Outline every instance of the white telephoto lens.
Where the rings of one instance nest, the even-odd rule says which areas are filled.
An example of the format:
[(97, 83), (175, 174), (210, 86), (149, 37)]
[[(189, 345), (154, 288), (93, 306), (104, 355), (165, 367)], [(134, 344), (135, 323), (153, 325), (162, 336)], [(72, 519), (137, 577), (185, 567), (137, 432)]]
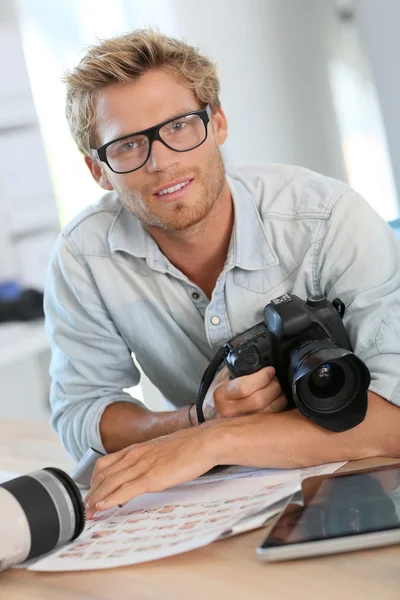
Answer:
[(1, 512), (0, 525), (0, 571), (3, 571), (13, 565), (24, 561), (29, 554), (31, 545), (30, 527), (24, 511), (19, 503), (12, 494), (0, 486), (0, 507)]
[(0, 571), (7, 569), (11, 566), (43, 555), (77, 538), (83, 530), (85, 523), (85, 511), (80, 492), (73, 480), (63, 471), (50, 467), (8, 481), (0, 485)]

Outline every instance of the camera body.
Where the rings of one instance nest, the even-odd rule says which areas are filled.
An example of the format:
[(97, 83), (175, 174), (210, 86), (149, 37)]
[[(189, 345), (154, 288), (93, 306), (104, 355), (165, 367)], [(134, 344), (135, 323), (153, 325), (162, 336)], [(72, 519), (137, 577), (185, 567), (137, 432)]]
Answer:
[(322, 427), (334, 431), (344, 431), (357, 425), (366, 417), (368, 390), (371, 374), (365, 364), (353, 354), (350, 341), (343, 324), (344, 305), (338, 298), (331, 303), (323, 296), (310, 296), (305, 302), (296, 296), (286, 293), (272, 300), (265, 308), (263, 321), (231, 339), (225, 346), (226, 351), (225, 362), (230, 374), (234, 378), (253, 373), (269, 365), (273, 366), (291, 408), (297, 407), (303, 414)]

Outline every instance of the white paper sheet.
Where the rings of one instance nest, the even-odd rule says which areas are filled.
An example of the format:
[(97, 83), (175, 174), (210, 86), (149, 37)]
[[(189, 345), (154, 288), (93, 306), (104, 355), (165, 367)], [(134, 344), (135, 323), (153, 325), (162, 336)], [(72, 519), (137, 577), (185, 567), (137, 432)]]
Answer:
[[(192, 482), (158, 493), (144, 495), (132, 500), (121, 509), (112, 509), (95, 515), (93, 519), (87, 522), (85, 530), (79, 539), (29, 566), (30, 571), (60, 571), (101, 569), (140, 563), (182, 553), (208, 544), (221, 537), (226, 537), (261, 526), (265, 520), (280, 510), (279, 501), (290, 496), (300, 489), (301, 481), (308, 473), (316, 474), (333, 472), (345, 463), (335, 463), (317, 468), (291, 470), (245, 469), (235, 466), (224, 472), (207, 475)], [(252, 515), (258, 516), (256, 520), (247, 519)]]
[(288, 479), (292, 480), (294, 477), (299, 476), (301, 481), (307, 477), (315, 476), (319, 475), (333, 473), (347, 462), (341, 462), (339, 463), (331, 463), (304, 468), (294, 469), (269, 469), (252, 467), (236, 466), (231, 466), (225, 467), (220, 470), (213, 470), (194, 480), (184, 483), (176, 487), (191, 487), (205, 482), (222, 481), (228, 479), (235, 479), (262, 476), (278, 476), (284, 479)]
[(88, 521), (84, 532), (77, 541), (61, 549), (52, 555), (31, 566), (31, 570), (50, 571), (99, 569), (144, 562), (184, 552), (209, 544), (243, 517), (260, 510), (270, 504), (293, 493), (299, 484), (299, 480), (283, 481), (278, 477), (267, 476), (263, 477), (232, 479), (201, 484), (191, 487), (180, 487), (153, 494), (146, 494), (131, 501), (121, 509), (115, 509), (96, 514), (94, 520)]
[[(332, 463), (306, 469), (259, 469), (240, 467), (229, 467), (217, 472), (213, 471), (195, 480), (159, 493), (146, 494), (132, 500), (123, 507), (95, 514), (93, 519), (87, 522), (84, 532), (78, 539), (54, 552), (18, 567), (38, 571), (61, 571), (103, 569), (150, 561), (192, 550), (206, 545), (218, 539), (222, 539), (263, 526), (266, 520), (282, 510), (290, 497), (300, 489), (302, 480), (309, 476), (332, 473), (345, 463)], [(0, 471), (0, 483), (20, 475), (16, 473)]]

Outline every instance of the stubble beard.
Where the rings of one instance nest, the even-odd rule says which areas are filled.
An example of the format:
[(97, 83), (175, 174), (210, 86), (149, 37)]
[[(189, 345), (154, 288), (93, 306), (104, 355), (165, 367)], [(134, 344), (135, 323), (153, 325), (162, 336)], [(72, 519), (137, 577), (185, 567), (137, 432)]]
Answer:
[[(157, 207), (157, 199), (152, 198), (153, 202), (146, 202), (146, 197), (151, 197), (151, 191), (145, 188), (140, 191), (127, 188), (120, 188), (116, 190), (122, 203), (128, 208), (130, 212), (140, 220), (145, 227), (154, 227), (167, 232), (177, 232), (190, 229), (201, 223), (208, 215), (221, 193), (225, 182), (225, 170), (223, 160), (219, 148), (216, 148), (216, 153), (211, 156), (203, 170), (198, 167), (192, 167), (190, 177), (194, 177), (197, 185), (201, 184), (201, 189), (195, 202), (178, 201), (168, 204), (162, 205), (162, 200)], [(170, 176), (169, 180), (187, 177), (188, 173), (181, 173), (177, 172)], [(160, 186), (155, 183), (151, 189)]]

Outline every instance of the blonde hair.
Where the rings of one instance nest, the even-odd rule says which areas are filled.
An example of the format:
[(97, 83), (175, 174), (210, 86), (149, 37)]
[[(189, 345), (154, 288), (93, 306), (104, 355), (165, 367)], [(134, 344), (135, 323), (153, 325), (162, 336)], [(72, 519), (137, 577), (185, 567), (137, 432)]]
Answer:
[(212, 111), (220, 106), (219, 93), (220, 86), (215, 64), (208, 58), (200, 54), (197, 48), (189, 45), (183, 40), (177, 40), (152, 29), (140, 30), (103, 41), (97, 45), (91, 46), (76, 68), (66, 73), (64, 80), (67, 86), (66, 109), (66, 116), (72, 136), (81, 152), (88, 156), (95, 143), (96, 102), (102, 90), (113, 83), (122, 82), (129, 83), (137, 80), (148, 71), (159, 68), (177, 76), (184, 86), (192, 90), (201, 105), (210, 105)]

